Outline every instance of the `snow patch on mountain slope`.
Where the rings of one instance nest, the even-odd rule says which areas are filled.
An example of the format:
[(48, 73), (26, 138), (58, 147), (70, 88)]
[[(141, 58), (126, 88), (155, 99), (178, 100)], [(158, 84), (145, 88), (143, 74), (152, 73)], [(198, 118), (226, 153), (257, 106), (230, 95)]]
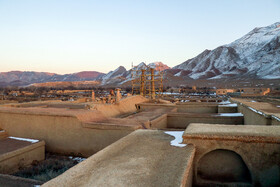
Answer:
[[(229, 44), (218, 47), (212, 51), (206, 50), (194, 58), (188, 60), (177, 66), (173, 67), (173, 69), (178, 69), (192, 71), (188, 76), (194, 79), (199, 79), (203, 78), (214, 79), (230, 77), (237, 77), (241, 76), (245, 77), (266, 78), (271, 77), (276, 78), (280, 78), (280, 27), (276, 27), (280, 24), (280, 22), (265, 27), (256, 28), (241, 38)], [(182, 73), (178, 72), (175, 76), (182, 76)]]
[(101, 79), (102, 79), (101, 85), (103, 85), (111, 83), (116, 82), (115, 79), (121, 79), (122, 76), (126, 73), (126, 69), (122, 66), (119, 67), (113, 71), (111, 71), (107, 74), (105, 74), (104, 77), (103, 75)]

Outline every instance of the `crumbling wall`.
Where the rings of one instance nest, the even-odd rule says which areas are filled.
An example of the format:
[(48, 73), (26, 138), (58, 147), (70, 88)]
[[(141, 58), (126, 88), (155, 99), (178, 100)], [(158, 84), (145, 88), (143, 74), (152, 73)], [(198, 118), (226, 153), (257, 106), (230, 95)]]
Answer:
[(126, 114), (132, 113), (137, 111), (135, 106), (136, 104), (144, 102), (148, 100), (148, 99), (142, 96), (132, 96), (124, 99), (120, 100), (120, 102), (116, 104), (100, 104), (95, 106), (94, 109), (95, 109), (101, 112), (104, 116), (109, 117), (117, 117)]

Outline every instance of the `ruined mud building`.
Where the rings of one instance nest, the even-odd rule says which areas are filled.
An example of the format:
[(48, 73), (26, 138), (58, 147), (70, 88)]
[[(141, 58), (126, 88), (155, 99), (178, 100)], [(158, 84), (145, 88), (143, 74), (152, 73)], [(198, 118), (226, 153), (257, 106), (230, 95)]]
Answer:
[[(62, 186), (183, 186), (280, 186), (280, 108), (268, 103), (253, 102), (247, 99), (236, 99), (232, 98), (228, 101), (221, 98), (213, 98), (209, 99), (196, 97), (196, 102), (181, 102), (173, 103), (162, 100), (150, 100), (140, 95), (129, 96), (123, 99), (117, 93), (115, 104), (96, 102), (94, 93), (91, 101), (82, 103), (50, 101), (15, 104), (4, 104), (0, 106), (0, 174), (10, 174), (21, 168), (29, 165), (35, 160), (43, 160), (45, 151), (66, 155), (78, 155), (88, 158), (59, 176), (42, 185), (47, 187)], [(11, 184), (22, 180), (6, 178), (6, 183)], [(21, 183), (27, 183), (23, 179)]]

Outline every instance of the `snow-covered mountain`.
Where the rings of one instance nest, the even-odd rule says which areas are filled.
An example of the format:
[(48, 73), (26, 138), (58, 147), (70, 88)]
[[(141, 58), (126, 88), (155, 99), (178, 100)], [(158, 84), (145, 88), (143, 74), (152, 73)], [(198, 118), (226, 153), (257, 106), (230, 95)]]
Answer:
[(170, 67), (165, 64), (164, 64), (161, 62), (152, 62), (154, 63), (150, 63), (149, 62), (148, 67), (153, 68), (157, 71), (163, 71), (168, 69), (172, 69)]
[[(106, 74), (101, 77), (100, 76), (101, 84), (102, 85), (110, 85), (114, 86), (121, 85), (128, 82), (128, 81), (132, 80), (132, 69), (128, 70), (128, 71), (122, 66), (121, 66), (116, 69), (117, 70), (111, 71), (107, 74)], [(163, 71), (171, 68), (161, 62), (157, 62), (149, 63), (148, 65), (143, 62), (142, 62), (136, 66), (134, 66), (133, 70), (138, 70), (138, 74), (142, 72), (139, 70), (144, 69), (153, 68), (157, 71), (154, 73), (157, 73), (159, 71)]]
[(114, 84), (118, 84), (118, 83), (123, 81), (127, 75), (127, 71), (125, 67), (121, 66), (118, 67), (118, 68), (113, 71), (110, 71), (110, 72), (106, 74), (101, 77), (100, 76), (101, 84), (101, 85)]
[(184, 62), (172, 68), (180, 70), (174, 76), (189, 77), (193, 79), (215, 79), (232, 77), (233, 78), (248, 78), (271, 79), (280, 78), (280, 21), (269, 26), (256, 28), (241, 38), (229, 44), (218, 47), (213, 50), (206, 50), (197, 56)]
[[(168, 81), (170, 85), (191, 84), (191, 81), (201, 80), (214, 81), (217, 79), (228, 80), (227, 78), (231, 78), (235, 80), (278, 79), (280, 79), (280, 21), (269, 26), (256, 28), (241, 38), (229, 44), (218, 47), (212, 50), (206, 50), (197, 56), (182, 63), (176, 66), (171, 69), (166, 65), (161, 62), (154, 62), (147, 65), (143, 62), (134, 67), (135, 70), (153, 68), (157, 71), (165, 71), (165, 81)], [(132, 70), (126, 70), (122, 65), (116, 69), (106, 74), (94, 71), (86, 71), (70, 74), (61, 75), (53, 73), (40, 72), (18, 71), (4, 72), (0, 73), (0, 87), (12, 85), (17, 86), (23, 86), (35, 83), (67, 81), (97, 81), (102, 86), (116, 86), (127, 85), (131, 79)]]
[[(20, 71), (0, 72), (0, 87), (11, 86), (25, 86), (30, 85), (34, 83), (59, 82), (65, 82), (88, 81), (97, 81), (103, 86), (117, 86), (127, 82), (131, 79), (131, 69), (127, 71), (125, 67), (120, 66), (116, 69), (106, 74), (94, 71), (86, 71), (70, 74), (59, 75), (59, 74), (43, 72), (25, 71)], [(138, 65), (134, 67), (139, 70), (146, 68), (155, 68), (156, 71), (160, 71), (171, 68), (161, 62), (157, 62), (151, 63), (147, 65), (143, 62)]]

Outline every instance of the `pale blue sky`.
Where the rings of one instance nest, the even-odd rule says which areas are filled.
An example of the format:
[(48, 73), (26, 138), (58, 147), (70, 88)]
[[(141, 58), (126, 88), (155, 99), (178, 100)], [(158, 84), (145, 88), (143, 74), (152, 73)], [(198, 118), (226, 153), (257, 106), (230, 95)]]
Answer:
[(221, 45), (229, 43), (237, 39), (256, 27), (267, 26), (280, 20), (280, 0), (146, 0), (115, 1), (75, 0), (0, 0), (0, 72), (15, 70), (36, 71), (41, 71), (59, 73), (71, 73), (81, 71), (100, 71), (105, 73), (122, 65), (127, 68), (131, 68), (131, 62), (137, 64), (143, 61), (148, 63), (156, 61), (160, 61), (172, 67), (184, 61), (197, 55), (206, 49), (213, 49)]

